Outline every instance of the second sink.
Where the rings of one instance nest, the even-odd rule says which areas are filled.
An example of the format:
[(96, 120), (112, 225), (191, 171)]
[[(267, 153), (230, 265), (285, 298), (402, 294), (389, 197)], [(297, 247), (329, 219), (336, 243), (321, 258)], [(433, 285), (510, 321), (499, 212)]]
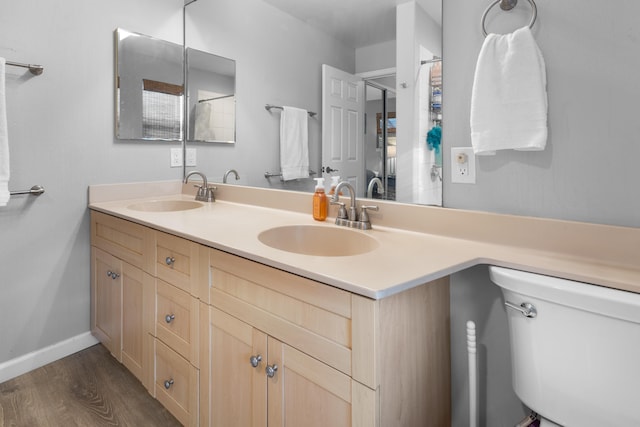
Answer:
[(343, 228), (305, 225), (294, 225), (278, 227), (266, 230), (259, 234), (258, 239), (264, 244), (273, 248), (289, 252), (306, 255), (331, 257), (332, 256), (352, 256), (369, 252), (380, 246), (376, 239), (364, 233)]
[(129, 209), (148, 212), (172, 212), (188, 210), (200, 208), (204, 205), (198, 201), (178, 200), (156, 200), (152, 201), (148, 201), (137, 203), (127, 206)]

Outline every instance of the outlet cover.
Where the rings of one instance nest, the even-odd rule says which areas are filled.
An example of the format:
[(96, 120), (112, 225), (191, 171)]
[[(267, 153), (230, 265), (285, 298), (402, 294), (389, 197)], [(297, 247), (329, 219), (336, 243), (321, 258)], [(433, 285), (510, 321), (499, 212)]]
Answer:
[(170, 151), (170, 166), (173, 167), (180, 167), (183, 165), (182, 152), (182, 148), (171, 148)]
[(452, 183), (460, 183), (475, 184), (476, 180), (475, 155), (472, 147), (453, 147), (451, 150), (451, 179)]
[(195, 167), (196, 165), (196, 148), (187, 148), (186, 151), (186, 166), (189, 167)]

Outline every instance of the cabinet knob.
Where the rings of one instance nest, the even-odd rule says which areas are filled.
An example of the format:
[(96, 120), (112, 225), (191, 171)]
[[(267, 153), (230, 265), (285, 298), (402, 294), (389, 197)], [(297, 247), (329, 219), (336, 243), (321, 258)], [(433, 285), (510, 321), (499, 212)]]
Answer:
[(165, 261), (168, 266), (170, 266), (174, 264), (175, 260), (175, 258), (170, 256), (168, 257), (166, 257)]
[(174, 380), (173, 379), (169, 379), (164, 381), (164, 386), (167, 390), (174, 384)]
[(253, 368), (257, 367), (258, 365), (262, 360), (262, 356), (261, 355), (253, 356), (253, 354), (250, 358), (250, 363)]
[(277, 370), (278, 370), (278, 366), (275, 364), (271, 365), (267, 365), (267, 368), (266, 366), (265, 370), (267, 377), (272, 378), (274, 377)]
[(166, 323), (170, 323), (175, 319), (175, 315), (173, 314), (169, 315), (168, 313), (165, 317), (165, 319)]
[(107, 276), (112, 278), (114, 280), (121, 276), (120, 275), (120, 274), (115, 272), (109, 271), (107, 271)]

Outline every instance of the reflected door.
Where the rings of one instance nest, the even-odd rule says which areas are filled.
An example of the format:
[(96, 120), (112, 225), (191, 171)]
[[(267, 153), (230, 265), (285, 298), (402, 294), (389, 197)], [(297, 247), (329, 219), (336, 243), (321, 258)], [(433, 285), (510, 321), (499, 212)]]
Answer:
[(361, 194), (365, 189), (363, 134), (364, 128), (364, 83), (361, 78), (325, 64), (322, 67), (323, 83), (322, 110), (323, 114), (322, 133), (322, 151), (323, 171), (329, 169), (337, 170), (336, 174), (341, 176), (341, 180), (348, 180), (354, 188), (357, 194)]

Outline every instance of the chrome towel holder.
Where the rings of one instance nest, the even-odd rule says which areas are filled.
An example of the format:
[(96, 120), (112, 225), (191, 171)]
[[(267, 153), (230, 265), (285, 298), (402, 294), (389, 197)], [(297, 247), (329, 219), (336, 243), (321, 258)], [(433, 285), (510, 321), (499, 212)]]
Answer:
[[(484, 37), (488, 35), (485, 25), (485, 21), (488, 13), (494, 6), (500, 3), (500, 8), (505, 11), (509, 11), (515, 7), (517, 3), (517, 0), (494, 0), (484, 12), (481, 19), (481, 26)], [(537, 16), (537, 7), (534, 0), (526, 0), (530, 3), (532, 10), (532, 17), (528, 25), (530, 29), (532, 28), (536, 20)]]
[(40, 185), (33, 185), (29, 190), (11, 191), (10, 190), (10, 195), (26, 195), (24, 194), (38, 196), (44, 193), (45, 191), (44, 187)]
[(20, 67), (24, 68), (28, 68), (29, 70), (32, 74), (37, 76), (42, 74), (44, 70), (44, 68), (42, 65), (32, 64), (21, 63), (12, 61), (5, 61), (6, 65)]

